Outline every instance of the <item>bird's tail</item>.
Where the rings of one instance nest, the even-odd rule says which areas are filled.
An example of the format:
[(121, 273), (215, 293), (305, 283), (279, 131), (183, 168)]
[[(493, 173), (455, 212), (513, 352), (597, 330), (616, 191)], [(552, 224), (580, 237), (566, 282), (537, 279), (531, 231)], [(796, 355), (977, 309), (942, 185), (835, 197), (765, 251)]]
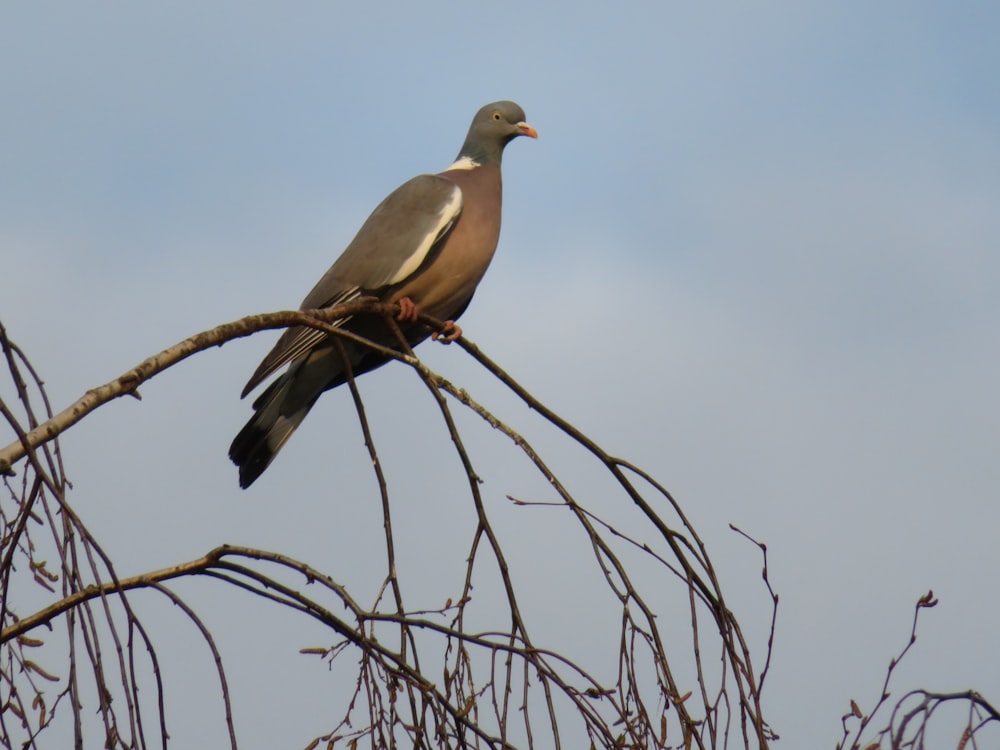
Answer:
[(297, 386), (294, 367), (271, 384), (253, 404), (255, 413), (234, 439), (229, 450), (229, 457), (239, 468), (239, 483), (242, 488), (247, 488), (264, 472), (281, 448), (308, 413), (322, 391), (304, 393)]

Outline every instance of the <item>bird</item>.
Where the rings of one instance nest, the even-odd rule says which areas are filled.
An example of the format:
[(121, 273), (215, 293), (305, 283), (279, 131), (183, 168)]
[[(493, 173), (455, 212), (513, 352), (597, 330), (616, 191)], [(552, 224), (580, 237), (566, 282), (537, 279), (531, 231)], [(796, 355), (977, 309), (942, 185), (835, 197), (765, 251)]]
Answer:
[[(327, 308), (367, 296), (399, 305), (398, 326), (409, 346), (416, 346), (432, 332), (416, 320), (419, 312), (446, 321), (440, 337), (448, 344), (462, 334), (455, 322), (467, 308), (494, 255), (499, 240), (502, 198), (501, 160), (506, 145), (518, 136), (538, 137), (537, 131), (527, 123), (523, 108), (511, 101), (496, 101), (477, 110), (456, 160), (441, 173), (417, 175), (393, 191), (374, 209), (357, 234), (300, 305), (303, 310)], [(242, 399), (282, 367), (289, 365), (253, 402), (254, 413), (232, 442), (228, 455), (239, 470), (239, 484), (244, 490), (260, 477), (323, 393), (348, 381), (345, 354), (354, 377), (387, 363), (389, 358), (351, 340), (304, 326), (288, 327), (252, 375), (241, 393)], [(402, 345), (387, 323), (371, 315), (359, 315), (334, 321), (335, 326), (398, 351)]]

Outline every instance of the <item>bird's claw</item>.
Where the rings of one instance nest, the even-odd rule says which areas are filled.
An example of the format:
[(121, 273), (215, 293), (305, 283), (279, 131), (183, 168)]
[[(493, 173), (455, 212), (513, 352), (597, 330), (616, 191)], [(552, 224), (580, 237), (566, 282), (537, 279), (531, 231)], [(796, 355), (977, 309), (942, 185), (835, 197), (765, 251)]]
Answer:
[(418, 318), (417, 308), (414, 302), (408, 297), (404, 297), (398, 300), (400, 311), (397, 316), (397, 320), (404, 322), (416, 322)]
[(436, 331), (432, 333), (432, 340), (439, 341), (446, 345), (453, 342), (462, 336), (462, 329), (452, 319), (444, 322), (443, 327), (441, 331)]

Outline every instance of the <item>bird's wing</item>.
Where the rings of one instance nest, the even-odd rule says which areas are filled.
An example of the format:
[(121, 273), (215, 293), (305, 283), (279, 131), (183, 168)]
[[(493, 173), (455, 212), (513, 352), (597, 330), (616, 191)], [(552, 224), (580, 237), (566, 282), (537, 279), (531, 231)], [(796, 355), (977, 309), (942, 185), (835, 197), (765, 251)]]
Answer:
[[(325, 308), (352, 301), (365, 294), (377, 294), (380, 290), (405, 280), (423, 265), (431, 251), (448, 233), (461, 213), (463, 201), (460, 188), (448, 179), (435, 175), (421, 175), (404, 183), (379, 204), (341, 255), (306, 297), (301, 306), (302, 310)], [(277, 370), (306, 352), (326, 337), (325, 333), (316, 329), (299, 326), (288, 329), (261, 363), (243, 390), (242, 398)], [(343, 325), (349, 319), (341, 319), (333, 325)]]

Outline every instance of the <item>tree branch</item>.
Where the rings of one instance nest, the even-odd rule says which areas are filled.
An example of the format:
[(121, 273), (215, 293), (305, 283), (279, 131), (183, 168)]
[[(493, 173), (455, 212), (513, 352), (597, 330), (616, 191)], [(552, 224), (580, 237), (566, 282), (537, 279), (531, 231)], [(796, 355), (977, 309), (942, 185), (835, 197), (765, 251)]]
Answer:
[[(88, 391), (71, 405), (25, 434), (23, 438), (0, 449), (0, 474), (12, 474), (12, 467), (31, 450), (51, 440), (105, 403), (126, 395), (136, 396), (138, 387), (173, 365), (197, 353), (252, 334), (260, 330), (282, 328), (298, 325), (318, 328), (334, 335), (361, 342), (383, 355), (405, 361), (407, 357), (391, 349), (378, 345), (330, 324), (341, 318), (363, 313), (395, 316), (399, 310), (399, 305), (382, 303), (372, 298), (363, 298), (350, 303), (320, 310), (302, 311), (288, 311), (251, 315), (194, 335), (144, 360), (134, 367), (111, 381)], [(443, 328), (442, 322), (421, 314), (420, 320), (437, 330)]]

